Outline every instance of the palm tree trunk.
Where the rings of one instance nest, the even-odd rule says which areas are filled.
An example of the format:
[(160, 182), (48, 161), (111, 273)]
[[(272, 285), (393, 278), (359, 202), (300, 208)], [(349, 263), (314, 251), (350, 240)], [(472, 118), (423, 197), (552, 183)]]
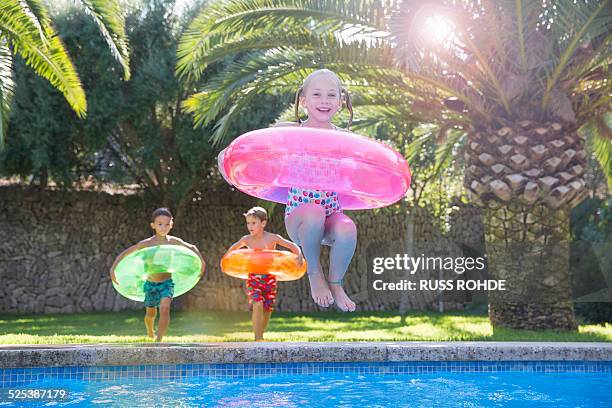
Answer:
[(488, 260), (489, 279), (506, 279), (506, 291), (493, 291), (489, 293), (489, 317), (494, 327), (503, 327), (536, 330), (540, 329), (573, 330), (577, 328), (572, 300), (569, 271), (569, 209), (552, 210), (543, 205), (530, 207), (517, 204), (505, 205), (501, 204), (484, 209), (486, 249)]

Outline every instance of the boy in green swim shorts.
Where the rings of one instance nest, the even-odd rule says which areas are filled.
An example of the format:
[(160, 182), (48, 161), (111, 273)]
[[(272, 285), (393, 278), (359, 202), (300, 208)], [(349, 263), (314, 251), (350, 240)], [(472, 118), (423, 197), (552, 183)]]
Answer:
[[(148, 337), (153, 338), (155, 337), (155, 341), (160, 342), (165, 334), (169, 325), (170, 317), (170, 304), (172, 300), (174, 292), (174, 285), (170, 273), (159, 271), (159, 273), (149, 274), (144, 285), (146, 313), (144, 319)], [(171, 244), (184, 246), (194, 251), (200, 257), (202, 264), (200, 275), (201, 278), (205, 270), (205, 262), (201, 254), (195, 245), (190, 244), (177, 237), (168, 235), (173, 226), (173, 216), (168, 208), (158, 208), (152, 214), (150, 226), (155, 231), (155, 235), (140, 242), (130, 247), (121, 253), (115, 260), (110, 269), (110, 276), (112, 281), (117, 283), (114, 270), (117, 265), (124, 257), (137, 250), (147, 247), (165, 244)], [(160, 319), (159, 317), (157, 336), (155, 336), (154, 325), (155, 319), (157, 315), (157, 308), (159, 308)]]

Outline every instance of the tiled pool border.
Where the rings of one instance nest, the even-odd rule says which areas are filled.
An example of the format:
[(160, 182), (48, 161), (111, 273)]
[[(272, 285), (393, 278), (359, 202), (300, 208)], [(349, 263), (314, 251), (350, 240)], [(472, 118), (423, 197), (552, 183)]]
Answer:
[(151, 365), (115, 366), (14, 368), (0, 369), (0, 388), (38, 384), (42, 381), (52, 381), (55, 385), (77, 381), (88, 382), (108, 382), (119, 383), (135, 379), (154, 380), (177, 380), (192, 381), (204, 378), (242, 378), (287, 375), (314, 375), (328, 373), (371, 375), (429, 374), (442, 372), (451, 373), (489, 373), (512, 372), (545, 373), (612, 373), (612, 361), (485, 361), (471, 362), (455, 361), (423, 362), (366, 362), (302, 363), (207, 364)]
[(261, 342), (257, 343), (212, 343), (174, 344), (168, 343), (116, 344), (4, 346), (0, 347), (0, 369), (38, 367), (67, 367), (165, 365), (190, 364), (236, 364), (320, 362), (424, 362), (539, 361), (612, 361), (612, 343), (574, 343), (510, 342), (325, 342), (316, 343)]

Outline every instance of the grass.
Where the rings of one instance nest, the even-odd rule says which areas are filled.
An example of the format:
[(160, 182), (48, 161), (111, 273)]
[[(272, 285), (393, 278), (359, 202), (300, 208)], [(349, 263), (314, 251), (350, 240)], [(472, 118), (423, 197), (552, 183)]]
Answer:
[[(580, 325), (578, 332), (526, 331), (507, 329), (493, 329), (486, 315), (463, 312), (450, 313), (414, 312), (402, 318), (395, 312), (369, 312), (346, 314), (329, 312), (308, 314), (278, 313), (273, 314), (265, 339), (271, 341), (493, 341), (612, 341), (612, 324), (598, 325)], [(127, 312), (55, 315), (12, 316), (8, 315), (0, 316), (0, 344), (62, 344), (85, 343), (128, 343), (150, 341), (146, 338), (142, 312), (136, 311)], [(250, 316), (247, 312), (179, 312), (172, 312), (169, 332), (164, 341), (179, 342), (250, 341), (253, 337)]]

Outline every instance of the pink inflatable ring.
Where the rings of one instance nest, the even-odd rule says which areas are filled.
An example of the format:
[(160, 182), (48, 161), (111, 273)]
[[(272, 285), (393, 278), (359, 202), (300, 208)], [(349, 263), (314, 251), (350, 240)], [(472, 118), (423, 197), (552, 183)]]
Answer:
[(252, 131), (235, 139), (218, 157), (219, 170), (228, 182), (247, 194), (270, 201), (286, 203), (289, 187), (294, 187), (337, 192), (342, 209), (364, 209), (388, 206), (403, 198), (410, 185), (411, 177), (409, 167), (401, 155), (386, 145), (371, 139), (349, 132), (299, 127), (275, 127)]

